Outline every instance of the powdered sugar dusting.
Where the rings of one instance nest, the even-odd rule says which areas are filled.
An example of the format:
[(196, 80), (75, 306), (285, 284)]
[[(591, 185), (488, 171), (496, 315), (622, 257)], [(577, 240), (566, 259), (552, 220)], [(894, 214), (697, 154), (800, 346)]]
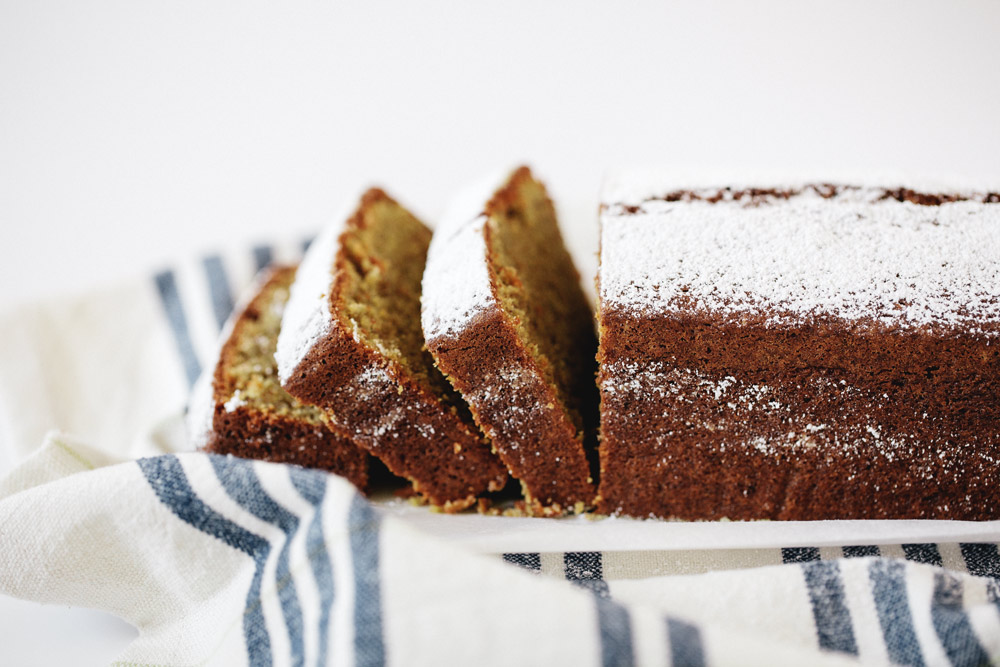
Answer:
[(230, 413), (233, 412), (239, 408), (247, 405), (247, 402), (243, 396), (241, 391), (238, 388), (229, 399), (224, 404), (225, 411)]
[[(878, 421), (880, 396), (828, 377), (815, 376), (797, 390), (807, 389), (838, 403), (839, 410), (833, 423), (817, 423), (814, 416), (804, 413), (801, 408), (788, 403), (788, 387), (778, 388), (744, 381), (732, 376), (714, 378), (695, 369), (673, 367), (658, 361), (641, 363), (623, 360), (608, 365), (602, 371), (601, 387), (604, 399), (641, 407), (645, 414), (652, 414), (655, 405), (674, 422), (677, 430), (655, 434), (656, 441), (666, 445), (673, 436), (699, 429), (713, 436), (719, 449), (751, 449), (761, 454), (776, 458), (792, 453), (821, 447), (832, 456), (862, 456), (877, 455), (889, 461), (902, 458), (921, 462), (920, 475), (930, 479), (938, 465), (930, 466), (929, 461), (944, 459), (954, 447), (945, 437), (934, 444), (907, 432), (887, 433)], [(767, 435), (757, 433), (747, 424), (763, 422), (773, 425)], [(688, 421), (673, 420), (677, 412), (690, 415)], [(946, 465), (958, 466), (957, 461)]]
[(329, 332), (333, 321), (328, 301), (338, 240), (348, 216), (346, 212), (340, 216), (312, 242), (297, 271), (295, 280), (290, 289), (290, 296), (285, 308), (275, 354), (280, 382), (285, 383), (291, 377), (298, 365), (312, 347)]
[[(735, 315), (774, 312), (767, 324), (794, 324), (817, 317), (831, 317), (849, 321), (872, 320), (889, 327), (960, 327), (982, 335), (1000, 336), (1000, 204), (962, 201), (933, 206), (879, 199), (885, 188), (852, 187), (825, 198), (818, 189), (800, 186), (781, 186), (781, 190), (802, 191), (789, 197), (710, 203), (706, 201), (614, 200), (607, 198), (602, 217), (600, 286), (602, 306), (639, 314), (659, 315), (692, 310)], [(648, 183), (634, 189), (631, 195), (652, 192)], [(610, 195), (629, 193), (618, 181)], [(660, 194), (675, 190), (673, 183), (661, 183)]]
[(446, 336), (454, 336), (469, 325), (479, 313), (496, 303), (490, 284), (484, 230), (487, 217), (484, 213), (485, 204), (507, 179), (508, 171), (501, 174), (492, 174), (457, 196), (435, 230), (429, 249), (422, 284), (422, 308), (421, 321), (425, 339), (430, 340)]
[(350, 394), (359, 403), (379, 401), (385, 395), (397, 392), (398, 384), (385, 369), (373, 365), (365, 367), (357, 373), (343, 391)]
[(539, 456), (535, 429), (540, 415), (546, 408), (530, 398), (542, 391), (540, 379), (531, 371), (521, 366), (500, 367), (496, 372), (486, 372), (472, 391), (464, 395), (469, 404), (482, 413), (491, 415), (494, 425), (480, 424), (481, 428), (498, 446), (502, 446), (507, 456), (516, 456), (523, 467), (528, 461), (528, 456)]

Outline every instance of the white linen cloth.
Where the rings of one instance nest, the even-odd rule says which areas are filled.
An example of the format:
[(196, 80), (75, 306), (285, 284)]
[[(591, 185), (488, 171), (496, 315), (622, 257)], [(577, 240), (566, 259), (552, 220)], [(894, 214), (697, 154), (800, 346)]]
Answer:
[(630, 551), (475, 554), (417, 531), (402, 520), (382, 516), (342, 478), (294, 467), (187, 452), (179, 417), (191, 383), (212, 360), (218, 332), (239, 292), (259, 267), (274, 259), (296, 261), (302, 244), (285, 244), (190, 261), (133, 284), (91, 295), (23, 307), (0, 318), (0, 444), (10, 462), (0, 487), (0, 593), (32, 600), (105, 609), (135, 625), (141, 633), (119, 659), (124, 665), (505, 664), (558, 665), (888, 664), (946, 665), (1000, 664), (1000, 554), (995, 543), (888, 545), (713, 551)]

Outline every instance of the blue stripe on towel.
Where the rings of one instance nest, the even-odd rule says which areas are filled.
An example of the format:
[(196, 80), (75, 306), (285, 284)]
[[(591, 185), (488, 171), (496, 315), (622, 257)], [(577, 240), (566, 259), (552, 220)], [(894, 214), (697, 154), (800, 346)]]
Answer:
[(384, 665), (386, 661), (382, 624), (380, 573), (379, 563), (380, 559), (380, 521), (369, 503), (359, 496), (355, 496), (352, 500), (349, 512), (350, 545), (354, 571), (355, 589), (354, 622), (355, 636), (354, 640), (355, 664), (361, 667), (374, 667)]
[(988, 665), (989, 658), (979, 643), (968, 617), (963, 608), (963, 591), (962, 582), (956, 577), (943, 571), (935, 573), (935, 584), (931, 610), (931, 619), (939, 639), (952, 665)]
[(971, 575), (995, 578), (1000, 578), (1000, 554), (996, 543), (961, 543), (960, 548), (968, 570)]
[(681, 620), (667, 618), (667, 631), (670, 647), (671, 663), (672, 667), (702, 667), (705, 663), (704, 652), (700, 630), (697, 626)]
[(243, 618), (243, 628), (249, 664), (255, 667), (271, 666), (271, 650), (270, 641), (260, 602), (260, 594), (264, 565), (270, 551), (270, 545), (267, 540), (245, 529), (219, 514), (200, 499), (191, 486), (178, 460), (172, 455), (141, 459), (136, 462), (158, 498), (180, 519), (199, 530), (252, 557), (255, 562), (255, 571), (247, 596), (246, 608)]
[(783, 563), (802, 563), (820, 560), (820, 553), (818, 548), (814, 547), (797, 547), (793, 548), (781, 548)]
[(629, 667), (635, 664), (632, 637), (631, 619), (628, 611), (624, 606), (596, 595), (595, 600), (598, 622), (598, 626), (601, 651), (601, 667)]
[(975, 576), (989, 577), (993, 579), (987, 586), (988, 598), (1000, 611), (1000, 551), (997, 544), (991, 543), (962, 543), (960, 546), (968, 571)]
[(243, 508), (261, 520), (277, 526), (284, 532), (285, 538), (277, 559), (275, 576), (278, 595), (286, 625), (290, 643), (292, 664), (301, 667), (304, 663), (303, 621), (301, 607), (289, 565), (289, 551), (291, 542), (298, 529), (299, 522), (297, 517), (276, 503), (264, 489), (250, 461), (229, 457), (211, 456), (210, 460), (218, 478), (228, 495)]
[(505, 553), (502, 557), (503, 561), (508, 563), (513, 564), (533, 572), (539, 572), (541, 568), (540, 553)]
[(202, 262), (206, 277), (214, 315), (219, 330), (222, 329), (234, 307), (234, 303), (231, 288), (220, 256), (214, 255), (203, 258)]
[(255, 268), (258, 272), (271, 264), (273, 260), (273, 251), (271, 246), (267, 245), (260, 245), (254, 247), (252, 250), (255, 264)]
[(902, 546), (904, 553), (906, 559), (910, 561), (942, 567), (943, 562), (937, 545), (933, 543), (927, 543), (925, 544), (903, 544)]
[(596, 595), (602, 598), (607, 598), (609, 594), (607, 582), (603, 578), (603, 569), (602, 556), (600, 552), (565, 552), (564, 557), (564, 571), (566, 579), (592, 591)]
[(880, 550), (878, 546), (874, 545), (859, 545), (857, 546), (846, 546), (842, 547), (843, 554), (844, 558), (880, 557)]
[(858, 655), (858, 651), (840, 572), (839, 562), (835, 560), (804, 563), (802, 567), (808, 589), (817, 631), (819, 646), (823, 649)]
[(872, 591), (887, 652), (892, 663), (921, 667), (925, 664), (914, 626), (906, 585), (905, 564), (898, 560), (880, 559), (873, 562), (869, 568), (869, 576), (872, 587)]
[(993, 579), (989, 581), (988, 580), (986, 589), (988, 601), (992, 603), (1000, 612), (1000, 579)]
[(326, 544), (323, 528), (323, 509), (322, 505), (326, 492), (326, 479), (324, 474), (292, 466), (287, 466), (292, 484), (303, 497), (315, 507), (314, 514), (307, 530), (306, 544), (310, 562), (316, 582), (320, 604), (319, 637), (316, 665), (322, 666), (327, 664), (331, 612), (335, 593), (332, 563)]
[(168, 321), (170, 325), (189, 386), (193, 386), (201, 372), (201, 367), (192, 343), (174, 272), (168, 270), (157, 274), (154, 279)]

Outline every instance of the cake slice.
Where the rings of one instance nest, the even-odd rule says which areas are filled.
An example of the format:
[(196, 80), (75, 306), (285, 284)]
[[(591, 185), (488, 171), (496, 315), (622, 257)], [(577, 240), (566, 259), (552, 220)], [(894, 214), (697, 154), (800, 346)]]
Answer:
[(299, 401), (283, 390), (279, 383), (274, 355), (282, 315), (295, 274), (295, 267), (274, 267), (262, 271), (251, 291), (249, 300), (237, 307), (224, 331), (220, 357), (215, 367), (205, 371), (194, 392), (189, 410), (189, 425), (196, 446), (208, 452), (323, 469), (345, 477), (362, 490), (366, 490), (369, 482), (369, 457), (364, 451), (332, 430), (322, 410)]
[(444, 511), (457, 511), (474, 503), (478, 494), (503, 488), (508, 474), (476, 427), (464, 404), (437, 370), (424, 346), (420, 325), (420, 283), (431, 233), (428, 228), (379, 189), (366, 191), (352, 215), (325, 230), (309, 248), (293, 286), (278, 342), (277, 360), (282, 386), (291, 394), (324, 410), (334, 428), (382, 460), (392, 472), (411, 481), (416, 492)]
[(582, 510), (593, 503), (595, 490), (586, 448), (596, 426), (597, 392), (594, 384), (596, 341), (592, 312), (558, 228), (554, 208), (543, 187), (524, 166), (503, 180), (499, 179), (460, 198), (433, 238), (423, 281), (422, 323), (427, 345), (440, 368), (469, 404), (473, 415), (514, 477), (520, 480), (529, 513), (543, 515)]
[(599, 287), (600, 375), (602, 425), (600, 512), (691, 519), (1000, 519), (1000, 196), (997, 191), (819, 183), (701, 183), (638, 172), (611, 180), (602, 201)]

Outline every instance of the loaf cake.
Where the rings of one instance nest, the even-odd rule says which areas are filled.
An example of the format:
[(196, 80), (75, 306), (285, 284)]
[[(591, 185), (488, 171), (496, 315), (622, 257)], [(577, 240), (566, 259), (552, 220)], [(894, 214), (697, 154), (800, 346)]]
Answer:
[(423, 281), (422, 323), (427, 346), (439, 367), (466, 400), (479, 426), (488, 436), (513, 477), (520, 480), (528, 513), (546, 515), (582, 510), (593, 503), (596, 491), (585, 449), (585, 433), (595, 431), (597, 393), (594, 381), (596, 344), (593, 315), (570, 256), (563, 245), (552, 204), (544, 188), (524, 166), (503, 180), (493, 180), (459, 198), (433, 238)]
[(601, 428), (600, 512), (685, 519), (1000, 519), (1000, 195), (996, 191), (821, 183), (775, 186), (692, 183), (648, 173), (631, 173), (609, 181), (602, 199), (599, 285)]
[(504, 488), (507, 472), (477, 428), (462, 401), (435, 367), (425, 347), (420, 325), (420, 283), (432, 232), (380, 189), (367, 190), (353, 212), (324, 231), (310, 246), (294, 283), (278, 341), (276, 357), (282, 386), (293, 396), (323, 409), (335, 430), (382, 460), (392, 472), (412, 482), (414, 490), (439, 509), (456, 512), (474, 503), (479, 494)]
[(275, 267), (263, 270), (251, 290), (249, 299), (237, 307), (225, 328), (219, 361), (204, 373), (193, 394), (189, 412), (189, 425), (196, 446), (209, 452), (324, 469), (347, 478), (363, 491), (369, 484), (369, 456), (349, 440), (332, 431), (322, 410), (302, 403), (283, 390), (279, 382), (274, 354), (282, 315), (295, 274), (294, 267)]

